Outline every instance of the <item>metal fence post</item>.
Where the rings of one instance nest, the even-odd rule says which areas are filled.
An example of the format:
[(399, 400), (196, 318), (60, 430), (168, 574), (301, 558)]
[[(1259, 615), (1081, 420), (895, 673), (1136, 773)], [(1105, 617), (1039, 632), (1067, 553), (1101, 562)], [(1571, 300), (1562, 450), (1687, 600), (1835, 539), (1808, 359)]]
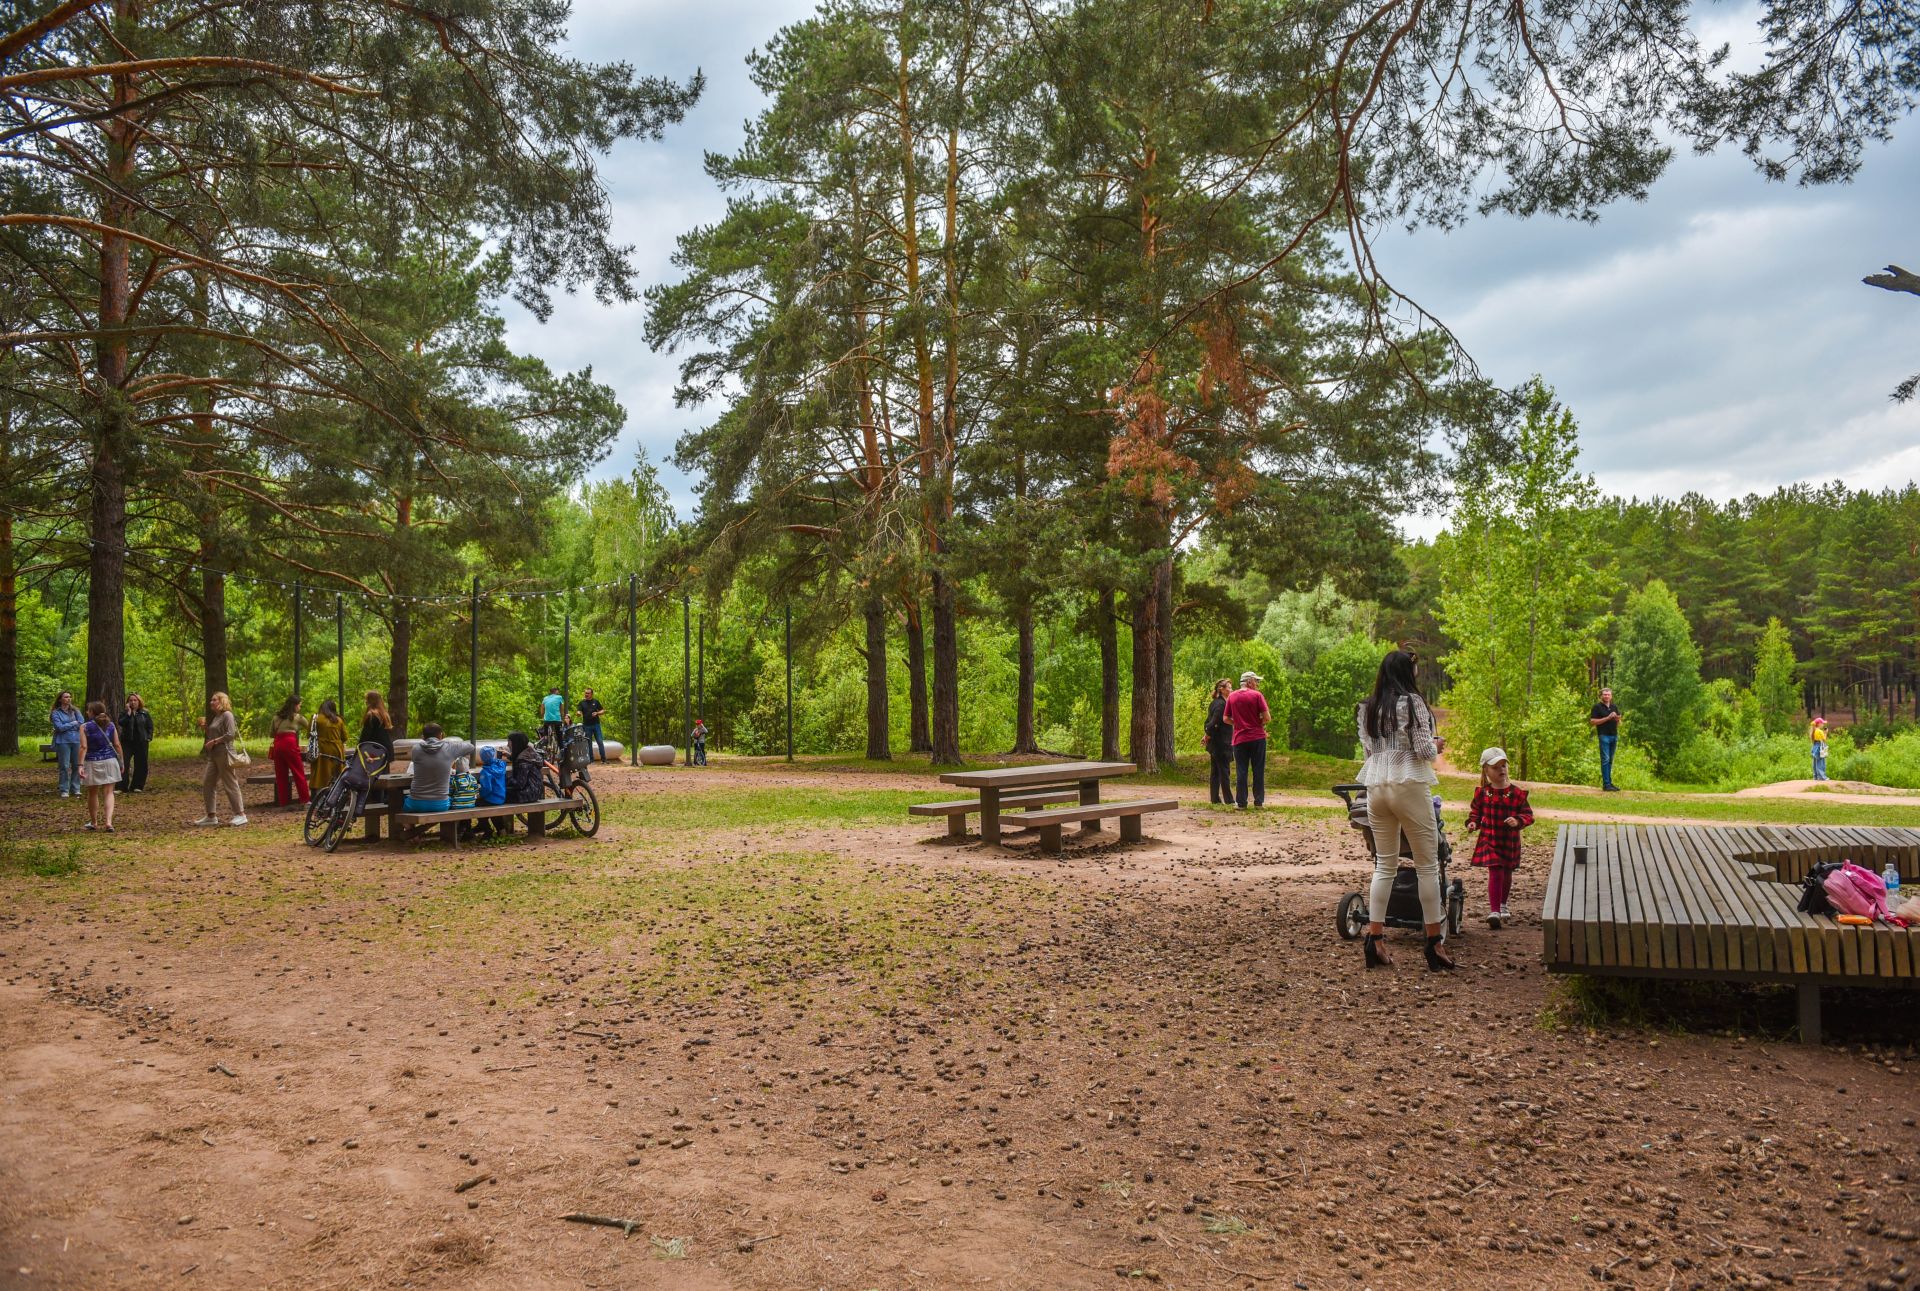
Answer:
[(335, 604), (337, 665), (336, 682), (336, 703), (343, 721), (347, 720), (344, 698), (344, 628), (343, 599), (340, 593), (336, 593)]
[(637, 767), (640, 743), (638, 729), (637, 692), (637, 574), (629, 574), (629, 679), (630, 705), (628, 736), (629, 742), (630, 764)]
[(472, 578), (470, 609), (470, 681), (468, 741), (477, 741), (477, 707), (480, 592), (480, 578), (476, 575)]
[(789, 603), (784, 610), (784, 625), (786, 676), (786, 760), (790, 763), (794, 761), (793, 733), (793, 699), (791, 609)]
[(298, 697), (301, 693), (301, 680), (303, 659), (302, 608), (302, 583), (296, 579), (293, 588), (293, 672), (291, 693)]
[(690, 597), (683, 592), (683, 730), (686, 742), (685, 764), (691, 766), (693, 753), (692, 723), (690, 617)]

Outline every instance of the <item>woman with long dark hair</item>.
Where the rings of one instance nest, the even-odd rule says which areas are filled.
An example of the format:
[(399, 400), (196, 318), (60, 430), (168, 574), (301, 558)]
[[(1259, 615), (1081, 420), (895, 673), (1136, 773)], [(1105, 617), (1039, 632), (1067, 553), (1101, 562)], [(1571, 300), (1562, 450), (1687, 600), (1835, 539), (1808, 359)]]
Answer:
[(150, 746), (154, 736), (153, 716), (138, 693), (127, 695), (124, 709), (117, 723), (126, 759), (122, 771), (121, 790), (130, 793), (144, 793), (148, 776)]
[(1228, 679), (1220, 678), (1214, 685), (1204, 728), (1205, 742), (1210, 761), (1210, 803), (1232, 805), (1234, 801), (1232, 737), (1232, 727), (1226, 716), (1227, 699), (1232, 688)]
[(50, 712), (53, 745), (57, 762), (59, 796), (63, 799), (81, 794), (83, 790), (80, 766), (83, 743), (82, 731), (87, 719), (84, 713), (75, 705), (70, 691), (60, 691)]
[(1432, 790), (1438, 780), (1432, 765), (1445, 744), (1435, 732), (1433, 713), (1417, 689), (1413, 654), (1395, 649), (1382, 660), (1371, 696), (1358, 709), (1359, 737), (1367, 756), (1358, 778), (1366, 787), (1369, 823), (1375, 849), (1375, 870), (1369, 893), (1369, 924), (1362, 944), (1368, 969), (1390, 963), (1381, 947), (1386, 912), (1398, 868), (1401, 838), (1406, 836), (1413, 855), (1426, 934), (1425, 959), (1430, 971), (1452, 970), (1457, 966), (1442, 950), (1442, 900), (1439, 883), (1439, 828)]

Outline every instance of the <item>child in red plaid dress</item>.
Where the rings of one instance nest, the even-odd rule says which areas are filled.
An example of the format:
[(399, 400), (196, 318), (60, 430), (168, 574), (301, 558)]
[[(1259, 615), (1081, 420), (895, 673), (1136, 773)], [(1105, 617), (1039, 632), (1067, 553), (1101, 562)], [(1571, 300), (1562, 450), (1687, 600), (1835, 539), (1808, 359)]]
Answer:
[(1521, 831), (1535, 820), (1525, 790), (1510, 781), (1507, 755), (1502, 749), (1495, 747), (1484, 750), (1481, 756), (1481, 783), (1475, 792), (1467, 818), (1466, 830), (1478, 833), (1470, 865), (1487, 870), (1490, 926), (1497, 929), (1510, 919), (1507, 907), (1512, 873), (1521, 860)]

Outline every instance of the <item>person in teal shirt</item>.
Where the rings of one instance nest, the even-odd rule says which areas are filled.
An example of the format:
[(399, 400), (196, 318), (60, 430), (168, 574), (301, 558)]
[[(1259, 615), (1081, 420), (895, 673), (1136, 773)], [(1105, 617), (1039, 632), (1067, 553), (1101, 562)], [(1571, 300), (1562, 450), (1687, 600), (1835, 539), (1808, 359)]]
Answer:
[(543, 735), (551, 735), (555, 748), (559, 745), (565, 709), (564, 697), (559, 687), (553, 687), (543, 699), (542, 708), (542, 727)]

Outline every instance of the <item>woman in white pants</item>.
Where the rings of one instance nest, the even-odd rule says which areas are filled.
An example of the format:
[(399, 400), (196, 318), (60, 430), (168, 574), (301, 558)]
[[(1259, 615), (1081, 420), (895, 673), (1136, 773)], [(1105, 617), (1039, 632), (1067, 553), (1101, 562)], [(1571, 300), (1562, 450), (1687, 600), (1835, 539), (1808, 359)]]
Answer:
[(1413, 655), (1396, 649), (1381, 662), (1372, 694), (1358, 709), (1359, 738), (1367, 756), (1358, 779), (1366, 787), (1370, 829), (1375, 849), (1375, 870), (1369, 893), (1370, 921), (1362, 944), (1368, 969), (1390, 963), (1381, 947), (1385, 917), (1398, 867), (1402, 834), (1408, 840), (1414, 861), (1426, 935), (1425, 959), (1430, 971), (1453, 970), (1457, 965), (1442, 951), (1442, 901), (1439, 883), (1438, 826), (1430, 793), (1438, 781), (1432, 765), (1445, 743), (1435, 734), (1433, 714), (1417, 690)]

